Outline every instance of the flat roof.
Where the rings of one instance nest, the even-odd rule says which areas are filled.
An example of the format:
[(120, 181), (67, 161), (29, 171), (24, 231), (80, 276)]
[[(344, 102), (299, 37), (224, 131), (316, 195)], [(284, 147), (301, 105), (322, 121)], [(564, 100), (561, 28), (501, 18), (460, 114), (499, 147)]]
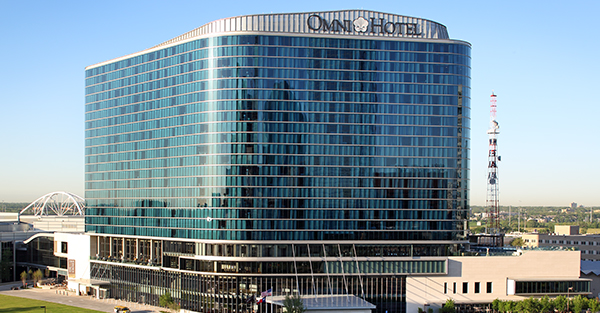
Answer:
[(444, 40), (470, 45), (465, 42), (450, 39), (446, 27), (439, 23), (426, 19), (361, 9), (354, 10), (320, 11), (293, 13), (279, 13), (247, 15), (225, 18), (210, 22), (174, 38), (142, 51), (95, 64), (86, 67), (87, 70), (179, 44), (206, 37), (236, 34), (291, 35), (318, 36), (337, 36), (343, 38), (363, 39), (414, 40), (420, 41), (425, 40), (433, 41)]
[[(360, 298), (353, 295), (305, 295), (300, 297), (306, 310), (339, 310), (346, 309), (344, 310), (355, 309), (375, 309), (376, 306)], [(285, 296), (274, 296), (272, 297), (267, 297), (266, 302), (282, 306)]]

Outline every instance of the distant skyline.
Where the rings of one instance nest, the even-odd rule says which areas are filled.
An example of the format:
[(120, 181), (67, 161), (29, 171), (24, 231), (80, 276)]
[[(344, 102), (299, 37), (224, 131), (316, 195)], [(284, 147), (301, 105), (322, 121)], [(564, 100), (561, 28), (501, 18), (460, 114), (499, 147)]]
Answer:
[(489, 95), (494, 91), (498, 96), (497, 120), (500, 126), (497, 148), (503, 160), (499, 163), (500, 205), (527, 206), (567, 206), (572, 202), (587, 206), (600, 206), (597, 178), (600, 174), (598, 159), (600, 145), (593, 130), (600, 115), (600, 101), (594, 93), (600, 82), (600, 64), (597, 60), (600, 42), (597, 37), (596, 15), (600, 10), (600, 1), (493, 2), (467, 1), (438, 1), (416, 2), (383, 1), (369, 2), (348, 0), (341, 2), (306, 1), (285, 3), (277, 1), (230, 1), (226, 4), (195, 1), (106, 1), (98, 2), (60, 1), (44, 2), (0, 1), (0, 34), (3, 41), (0, 89), (0, 202), (30, 202), (51, 191), (68, 191), (84, 197), (84, 67), (146, 49), (217, 19), (248, 14), (322, 11), (358, 8), (429, 19), (445, 25), (451, 38), (472, 43), (471, 137), (470, 152), (470, 205), (486, 205), (487, 131), (489, 123)]

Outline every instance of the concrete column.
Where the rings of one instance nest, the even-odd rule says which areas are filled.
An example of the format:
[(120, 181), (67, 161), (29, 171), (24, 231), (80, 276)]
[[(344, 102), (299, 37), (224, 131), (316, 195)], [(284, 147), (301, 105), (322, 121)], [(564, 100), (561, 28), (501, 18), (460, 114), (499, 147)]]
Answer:
[(16, 245), (15, 235), (13, 232), (13, 242), (12, 240), (13, 248), (13, 281), (16, 281)]

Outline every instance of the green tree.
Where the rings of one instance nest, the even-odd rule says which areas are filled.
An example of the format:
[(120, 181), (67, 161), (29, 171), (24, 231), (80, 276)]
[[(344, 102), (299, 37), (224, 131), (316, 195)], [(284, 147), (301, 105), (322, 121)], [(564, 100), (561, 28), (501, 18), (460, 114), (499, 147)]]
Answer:
[(546, 295), (540, 299), (539, 302), (539, 306), (540, 312), (546, 313), (547, 312), (553, 312), (554, 310), (552, 303), (547, 295)]
[(162, 307), (167, 307), (172, 304), (174, 303), (174, 301), (171, 296), (169, 292), (166, 292), (166, 293), (160, 296), (159, 299), (159, 305)]
[(517, 302), (513, 302), (513, 309), (510, 311), (526, 313), (530, 313), (531, 312), (526, 312), (525, 309), (524, 301), (515, 301)]
[(504, 305), (505, 312), (514, 312), (516, 309), (516, 305), (514, 301), (506, 301)]
[(302, 313), (306, 311), (306, 309), (303, 304), (302, 300), (299, 294), (296, 294), (291, 296), (287, 295), (285, 297), (283, 304), (286, 311), (286, 312), (291, 313)]
[(572, 311), (576, 313), (580, 313), (582, 310), (586, 310), (588, 307), (588, 300), (587, 298), (580, 295), (577, 295), (572, 301), (573, 305), (572, 307)]
[(558, 296), (552, 301), (555, 309), (559, 311), (560, 312), (565, 312), (567, 307), (567, 298), (563, 295), (559, 295), (561, 296)]
[(454, 313), (455, 311), (455, 304), (454, 300), (450, 299), (447, 299), (444, 305), (441, 309), (441, 312), (444, 313)]
[(20, 278), (23, 284), (24, 289), (26, 286), (27, 276), (28, 276), (26, 271), (24, 271), (20, 274)]
[(167, 304), (167, 308), (173, 311), (174, 312), (179, 312), (181, 309), (180, 305), (174, 302), (173, 302), (168, 305)]
[(495, 312), (499, 311), (499, 307), (501, 302), (499, 299), (494, 299), (496, 300), (492, 301), (491, 306), (492, 310)]
[(512, 241), (511, 241), (510, 245), (516, 247), (522, 247), (524, 244), (524, 242), (522, 238), (521, 237), (517, 237), (519, 238), (516, 238)]
[(35, 284), (39, 283), (43, 277), (43, 274), (40, 269), (38, 269), (32, 274), (32, 278)]
[(160, 296), (159, 299), (159, 305), (168, 309), (171, 311), (175, 312), (179, 312), (180, 310), (180, 306), (179, 304), (174, 302), (174, 300), (169, 292), (166, 292), (166, 293)]
[(507, 312), (506, 307), (506, 302), (504, 301), (499, 301), (498, 306), (498, 311), (502, 313), (503, 313)]
[(521, 307), (521, 311), (525, 313), (535, 313), (540, 312), (540, 307), (539, 302), (536, 298), (531, 297), (520, 301), (522, 305)]
[(483, 233), (485, 232), (485, 226), (479, 226), (474, 228), (470, 231), (474, 234)]
[(588, 301), (588, 303), (589, 307), (592, 313), (596, 313), (596, 312), (600, 311), (600, 303), (597, 298), (593, 298)]

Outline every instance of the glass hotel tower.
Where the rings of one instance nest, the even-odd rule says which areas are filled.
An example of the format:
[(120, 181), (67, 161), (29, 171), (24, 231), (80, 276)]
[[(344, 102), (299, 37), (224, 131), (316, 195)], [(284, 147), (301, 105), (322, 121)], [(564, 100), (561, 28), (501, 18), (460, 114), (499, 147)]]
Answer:
[(464, 236), (467, 208), (470, 113), (470, 43), (449, 39), (445, 26), (428, 20), (363, 10), (254, 15), (217, 20), (149, 49), (86, 68), (85, 140), (86, 232), (91, 235), (91, 278), (111, 282), (107, 288), (111, 297), (156, 304), (160, 295), (168, 291), (183, 308), (195, 311), (243, 312), (269, 310), (248, 300), (271, 287), (273, 295), (354, 295), (377, 305), (376, 312), (404, 312), (406, 275), (445, 275), (448, 266), (446, 256), (455, 255), (466, 242)]

